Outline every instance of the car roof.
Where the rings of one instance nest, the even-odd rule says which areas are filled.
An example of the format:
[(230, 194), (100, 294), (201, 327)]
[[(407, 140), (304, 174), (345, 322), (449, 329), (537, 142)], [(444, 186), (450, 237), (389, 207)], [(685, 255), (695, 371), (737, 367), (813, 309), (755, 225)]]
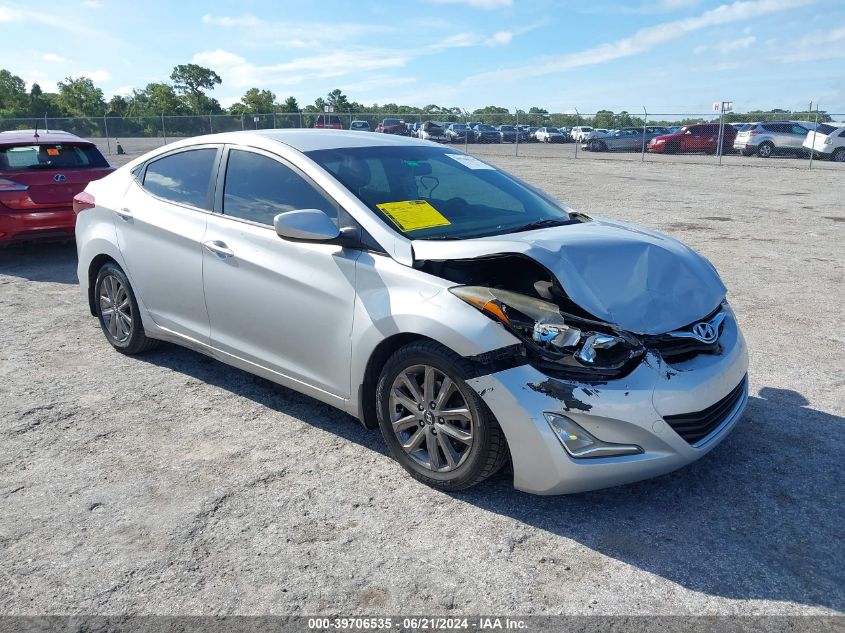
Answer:
[(430, 147), (433, 143), (411, 137), (386, 134), (361, 135), (347, 130), (313, 129), (288, 129), (229, 132), (193, 137), (172, 143), (164, 147), (171, 148), (184, 147), (206, 143), (220, 143), (249, 144), (250, 140), (267, 140), (287, 145), (301, 152), (329, 149), (381, 146), (404, 146), (413, 145)]
[(0, 143), (6, 144), (13, 143), (56, 143), (65, 142), (90, 143), (90, 141), (64, 131), (58, 130), (37, 130), (38, 138), (36, 138), (34, 129), (26, 130), (13, 130), (0, 133)]

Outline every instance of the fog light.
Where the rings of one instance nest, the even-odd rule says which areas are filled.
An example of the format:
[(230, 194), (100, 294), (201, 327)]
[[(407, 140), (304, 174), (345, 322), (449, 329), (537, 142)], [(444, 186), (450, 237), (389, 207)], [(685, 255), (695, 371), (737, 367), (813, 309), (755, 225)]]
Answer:
[(545, 413), (545, 418), (567, 452), (574, 458), (591, 458), (629, 455), (642, 453), (643, 449), (636, 445), (618, 444), (605, 442), (593, 436), (568, 417), (552, 413)]

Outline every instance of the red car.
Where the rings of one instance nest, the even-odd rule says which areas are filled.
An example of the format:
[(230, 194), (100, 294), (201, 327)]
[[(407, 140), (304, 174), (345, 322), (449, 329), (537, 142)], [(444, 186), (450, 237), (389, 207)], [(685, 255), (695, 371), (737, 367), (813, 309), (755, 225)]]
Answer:
[(24, 130), (0, 133), (0, 244), (38, 239), (74, 239), (76, 217), (73, 208), (73, 197), (84, 189), (89, 182), (103, 177), (114, 170), (93, 143), (66, 132)]
[(381, 133), (400, 135), (404, 136), (408, 135), (408, 128), (404, 121), (399, 120), (401, 119), (385, 118), (377, 127), (376, 132)]
[[(677, 133), (658, 136), (649, 141), (647, 148), (650, 152), (670, 154), (678, 153), (703, 152), (710, 154), (716, 153), (719, 135), (719, 124), (694, 124), (682, 127)], [(733, 151), (733, 143), (737, 133), (733, 126), (725, 124), (723, 128), (724, 138), (722, 142), (722, 153)]]
[(335, 115), (319, 115), (316, 119), (314, 128), (323, 129), (343, 129), (343, 127), (339, 116)]

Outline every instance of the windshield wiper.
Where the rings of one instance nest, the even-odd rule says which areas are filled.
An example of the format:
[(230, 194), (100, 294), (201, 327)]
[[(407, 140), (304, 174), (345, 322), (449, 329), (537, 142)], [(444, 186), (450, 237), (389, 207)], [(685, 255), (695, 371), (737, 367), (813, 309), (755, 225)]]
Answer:
[(521, 232), (564, 225), (571, 223), (571, 220), (557, 219), (544, 219), (529, 223), (517, 228), (511, 230), (514, 232)]

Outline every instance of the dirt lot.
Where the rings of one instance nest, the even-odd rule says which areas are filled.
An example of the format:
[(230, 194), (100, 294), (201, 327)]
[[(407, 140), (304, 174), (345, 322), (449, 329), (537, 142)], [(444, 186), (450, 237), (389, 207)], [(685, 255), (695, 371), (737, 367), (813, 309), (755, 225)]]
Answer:
[(76, 286), (74, 247), (58, 245), (17, 248), (0, 253), (0, 613), (312, 614), (317, 613), (821, 614), (845, 611), (843, 460), (845, 449), (845, 290), (845, 215), (842, 210), (843, 176), (838, 170), (761, 169), (621, 160), (557, 160), (499, 157), (494, 161), (584, 211), (647, 224), (684, 240), (711, 258), (722, 273), (751, 349), (751, 395), (745, 420), (721, 446), (693, 466), (652, 481), (577, 496), (540, 498), (514, 492), (505, 474), (464, 494), (444, 495), (416, 483), (386, 456), (380, 436), (328, 406), (172, 345), (134, 359), (111, 351)]

